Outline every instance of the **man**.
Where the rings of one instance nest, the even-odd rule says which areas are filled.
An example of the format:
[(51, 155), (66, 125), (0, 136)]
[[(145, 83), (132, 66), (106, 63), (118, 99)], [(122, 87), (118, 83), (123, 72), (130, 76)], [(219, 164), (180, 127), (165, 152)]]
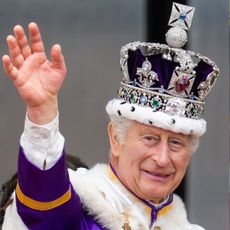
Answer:
[[(38, 26), (34, 23), (29, 24), (30, 43), (29, 44), (23, 28), (18, 25), (14, 27), (14, 35), (7, 36), (7, 42), (9, 49), (9, 55), (4, 55), (2, 59), (4, 69), (14, 84), (27, 106), (27, 111), (24, 130), (20, 142), (18, 170), (18, 182), (13, 202), (7, 209), (3, 229), (66, 229), (117, 230), (121, 229), (130, 230), (160, 229), (165, 230), (198, 230), (204, 228), (189, 223), (183, 203), (173, 192), (184, 176), (192, 154), (198, 146), (199, 137), (205, 133), (207, 123), (201, 117), (203, 110), (203, 101), (212, 87), (218, 74), (218, 69), (214, 62), (207, 58), (195, 53), (181, 49), (187, 39), (185, 29), (191, 25), (191, 19), (194, 9), (175, 3), (170, 22), (171, 27), (166, 36), (167, 43), (171, 46), (152, 43), (137, 42), (124, 45), (121, 50), (121, 65), (123, 77), (117, 98), (112, 100), (107, 104), (106, 109), (111, 121), (108, 126), (108, 131), (111, 148), (111, 157), (108, 165), (99, 164), (89, 170), (83, 169), (75, 171), (67, 170), (65, 166), (64, 139), (58, 129), (58, 93), (66, 74), (66, 68), (60, 45), (56, 44), (51, 49), (51, 61), (47, 59)], [(141, 48), (147, 48), (147, 55), (142, 54)], [(199, 62), (193, 61), (194, 56)]]

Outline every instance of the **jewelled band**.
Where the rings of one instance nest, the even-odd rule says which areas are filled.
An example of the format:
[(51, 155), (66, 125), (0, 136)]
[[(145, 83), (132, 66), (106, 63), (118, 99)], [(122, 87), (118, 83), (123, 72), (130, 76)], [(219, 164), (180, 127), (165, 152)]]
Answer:
[[(160, 111), (165, 112), (170, 115), (176, 115), (189, 118), (198, 119), (202, 118), (204, 101), (209, 92), (212, 88), (219, 73), (219, 70), (216, 64), (208, 58), (192, 51), (174, 48), (164, 44), (140, 42), (133, 42), (122, 47), (120, 53), (120, 63), (123, 76), (120, 89), (118, 92), (118, 97), (126, 101), (151, 108), (155, 111)], [(158, 74), (153, 71), (151, 63), (148, 60), (148, 56), (155, 55), (160, 55), (170, 61), (172, 61), (172, 57), (178, 65), (173, 72), (168, 87), (162, 86), (157, 88), (156, 86), (159, 82)], [(129, 50), (134, 51), (141, 48), (146, 48), (147, 50), (146, 60), (142, 64), (142, 68), (137, 68), (135, 80), (131, 80), (129, 75), (128, 64)], [(208, 74), (207, 78), (200, 82), (196, 89), (197, 93), (196, 94), (192, 91), (192, 87), (197, 76), (195, 69), (198, 64), (193, 59), (201, 60), (211, 66), (212, 66), (212, 71)]]
[(71, 196), (71, 187), (69, 187), (68, 191), (60, 197), (59, 198), (49, 202), (42, 202), (34, 200), (22, 193), (20, 186), (17, 183), (16, 190), (16, 194), (19, 201), (23, 204), (32, 209), (41, 211), (45, 211), (53, 209), (65, 203), (70, 200)]
[(155, 91), (151, 91), (146, 89), (137, 87), (121, 82), (121, 86), (118, 92), (118, 97), (126, 101), (127, 102), (137, 104), (143, 106), (149, 107), (153, 109), (153, 112), (159, 111), (164, 112), (170, 115), (175, 115), (188, 118), (199, 119), (202, 117), (203, 112), (203, 108), (204, 102), (196, 101), (188, 99), (177, 98), (171, 95), (159, 93)]

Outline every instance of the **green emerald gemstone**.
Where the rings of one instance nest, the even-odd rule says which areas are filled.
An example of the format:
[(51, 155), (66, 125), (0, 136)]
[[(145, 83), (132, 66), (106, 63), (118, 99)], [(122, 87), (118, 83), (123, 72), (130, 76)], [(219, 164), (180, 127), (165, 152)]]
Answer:
[(194, 107), (191, 107), (190, 109), (190, 113), (193, 113), (194, 111)]
[(131, 101), (135, 101), (136, 95), (135, 93), (131, 93), (130, 98)]
[(155, 100), (153, 100), (152, 105), (153, 107), (157, 107), (159, 105), (159, 101)]

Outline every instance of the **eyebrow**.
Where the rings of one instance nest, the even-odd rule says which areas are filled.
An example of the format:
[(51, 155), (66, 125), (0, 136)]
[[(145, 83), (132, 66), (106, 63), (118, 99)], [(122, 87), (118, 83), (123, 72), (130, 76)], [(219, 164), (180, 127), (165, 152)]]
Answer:
[(156, 133), (158, 132), (148, 127), (143, 127), (142, 125), (139, 130), (139, 134), (148, 133), (155, 134), (156, 135), (160, 135), (160, 133)]

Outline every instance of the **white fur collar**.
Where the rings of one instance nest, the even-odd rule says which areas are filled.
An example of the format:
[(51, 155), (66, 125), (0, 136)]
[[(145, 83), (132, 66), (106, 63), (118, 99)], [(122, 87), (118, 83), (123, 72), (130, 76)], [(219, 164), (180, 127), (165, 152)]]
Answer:
[(15, 193), (13, 193), (12, 198), (13, 198), (13, 202), (6, 210), (3, 224), (2, 229), (3, 230), (26, 230), (28, 229), (23, 222), (18, 214), (16, 210)]
[[(131, 229), (136, 230), (149, 230), (149, 218), (144, 215), (144, 204), (137, 201), (120, 183), (115, 180), (111, 180), (107, 166), (103, 164), (98, 164), (90, 170), (79, 170), (75, 172), (70, 170), (70, 180), (74, 188), (80, 197), (83, 205), (91, 215), (95, 216), (96, 220), (102, 225), (111, 230), (117, 230), (122, 228), (127, 219), (125, 213), (128, 214), (128, 219)], [(159, 217), (153, 225), (151, 229), (158, 226), (163, 230), (201, 230), (204, 229), (196, 225), (192, 225), (188, 222), (186, 213), (183, 202), (181, 200), (178, 196), (174, 195), (174, 198), (171, 210)]]
[[(107, 166), (98, 164), (90, 170), (81, 169), (76, 171), (69, 170), (71, 184), (72, 182), (73, 187), (80, 197), (83, 205), (88, 211), (92, 215), (94, 216), (98, 223), (110, 230), (120, 230), (127, 221), (125, 213), (128, 213), (128, 218), (129, 224), (132, 230), (150, 230), (148, 224), (148, 219), (144, 214), (144, 205), (140, 204), (140, 202), (135, 201), (132, 196), (122, 185), (111, 180), (108, 173)], [(172, 204), (172, 209), (165, 214), (159, 217), (152, 227), (151, 230), (158, 225), (161, 230), (205, 230), (199, 226), (190, 224), (187, 219), (186, 212), (183, 203), (178, 196), (174, 195), (174, 200)], [(28, 229), (22, 221), (16, 210), (15, 198), (14, 202), (7, 208), (3, 225), (1, 230), (26, 230)]]

